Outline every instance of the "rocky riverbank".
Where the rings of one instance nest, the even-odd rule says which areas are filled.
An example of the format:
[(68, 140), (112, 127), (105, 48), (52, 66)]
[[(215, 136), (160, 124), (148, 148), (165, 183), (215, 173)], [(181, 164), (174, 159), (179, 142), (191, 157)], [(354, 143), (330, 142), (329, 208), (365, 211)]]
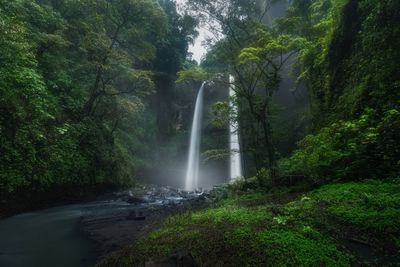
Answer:
[(98, 251), (99, 259), (100, 259), (121, 248), (133, 242), (146, 234), (161, 222), (169, 215), (182, 213), (186, 211), (204, 207), (220, 194), (218, 187), (211, 190), (199, 190), (192, 192), (175, 189), (170, 187), (150, 186), (142, 186), (140, 187), (122, 192), (114, 193), (102, 196), (99, 200), (104, 202), (104, 208), (97, 206), (91, 210), (90, 209), (80, 218), (80, 227), (87, 237), (96, 242)]

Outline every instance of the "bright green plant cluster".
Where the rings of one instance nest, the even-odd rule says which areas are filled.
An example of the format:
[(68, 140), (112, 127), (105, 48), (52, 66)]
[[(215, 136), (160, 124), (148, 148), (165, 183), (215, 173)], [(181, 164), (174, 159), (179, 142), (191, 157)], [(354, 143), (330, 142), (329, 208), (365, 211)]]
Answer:
[(371, 231), (377, 233), (384, 234), (388, 237), (395, 236), (400, 230), (398, 223), (400, 216), (400, 179), (395, 179), (384, 182), (373, 180), (361, 183), (349, 183), (324, 186), (316, 191), (312, 197), (323, 201), (328, 205), (327, 212), (341, 221), (357, 226), (367, 231)]
[(400, 145), (397, 140), (396, 133), (400, 132), (400, 112), (394, 108), (385, 113), (383, 118), (376, 118), (374, 110), (369, 110), (357, 120), (351, 121), (340, 121), (322, 129), (316, 135), (309, 135), (299, 143), (299, 148), (290, 158), (282, 160), (280, 165), (283, 176), (292, 175), (304, 175), (309, 183), (314, 184), (323, 184), (330, 181), (375, 178), (394, 177), (399, 174), (399, 157)]

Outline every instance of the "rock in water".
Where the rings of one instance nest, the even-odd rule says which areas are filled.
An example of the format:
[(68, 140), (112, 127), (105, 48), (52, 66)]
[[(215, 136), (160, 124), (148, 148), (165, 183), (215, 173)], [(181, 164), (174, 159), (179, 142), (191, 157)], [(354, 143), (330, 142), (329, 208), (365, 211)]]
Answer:
[(146, 217), (143, 212), (144, 211), (135, 211), (137, 210), (130, 212), (128, 216), (127, 217), (128, 220), (145, 220), (146, 218)]
[(128, 203), (133, 204), (146, 203), (147, 201), (147, 200), (143, 198), (135, 197), (132, 196), (126, 199), (127, 204)]

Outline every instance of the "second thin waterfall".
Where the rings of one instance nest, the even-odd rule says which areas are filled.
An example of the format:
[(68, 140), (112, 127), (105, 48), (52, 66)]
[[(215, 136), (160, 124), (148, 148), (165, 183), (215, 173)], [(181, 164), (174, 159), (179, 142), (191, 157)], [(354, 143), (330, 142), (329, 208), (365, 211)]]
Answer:
[(195, 106), (195, 110), (193, 119), (191, 132), (189, 152), (188, 161), (185, 184), (185, 189), (190, 190), (197, 189), (198, 187), (199, 168), (200, 150), (201, 130), (202, 124), (203, 102), (203, 94), (205, 83), (204, 81), (198, 93), (196, 102)]
[[(242, 176), (242, 167), (240, 147), (239, 138), (239, 127), (238, 123), (235, 118), (230, 124), (230, 154), (231, 152), (230, 159), (230, 177), (232, 182), (237, 178)], [(232, 75), (229, 77), (230, 83), (230, 87), (229, 92), (230, 98), (230, 106), (234, 114), (238, 114), (238, 109), (236, 104), (233, 99), (236, 96), (234, 88), (234, 78)]]

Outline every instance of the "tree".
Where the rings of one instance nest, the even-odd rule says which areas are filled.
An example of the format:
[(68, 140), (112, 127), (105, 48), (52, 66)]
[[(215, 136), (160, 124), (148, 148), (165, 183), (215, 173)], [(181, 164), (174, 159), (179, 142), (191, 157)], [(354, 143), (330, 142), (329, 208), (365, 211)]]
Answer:
[[(93, 0), (74, 1), (60, 0), (10, 1), (0, 0), (0, 106), (0, 203), (19, 202), (31, 204), (25, 200), (31, 198), (52, 198), (57, 200), (64, 195), (79, 196), (88, 191), (113, 188), (132, 184), (138, 168), (149, 165), (154, 161), (155, 138), (157, 132), (154, 113), (150, 106), (154, 92), (156, 73), (161, 69), (168, 70), (173, 67), (172, 74), (176, 73), (185, 57), (188, 43), (193, 30), (191, 18), (179, 16), (171, 2), (168, 8), (163, 8), (158, 1), (140, 0)], [(172, 47), (176, 50), (169, 56), (165, 57), (164, 66), (157, 65), (155, 57)]]
[(251, 114), (256, 123), (260, 125), (263, 133), (264, 147), (267, 151), (268, 166), (270, 168), (272, 179), (276, 179), (276, 172), (277, 164), (276, 151), (272, 138), (273, 130), (271, 124), (271, 119), (273, 115), (271, 104), (273, 94), (279, 89), (280, 79), (280, 72), (288, 60), (297, 52), (302, 40), (288, 35), (275, 34), (266, 28), (261, 27), (256, 32), (257, 40), (241, 50), (233, 67), (236, 79), (234, 88), (238, 97), (245, 99)]
[(175, 102), (176, 96), (174, 90), (174, 83), (177, 77), (177, 72), (181, 70), (186, 59), (189, 45), (193, 40), (197, 34), (195, 27), (197, 23), (192, 17), (186, 14), (178, 14), (175, 1), (167, 0), (159, 1), (166, 14), (166, 17), (168, 22), (165, 35), (160, 38), (159, 36), (155, 39), (156, 49), (156, 55), (153, 61), (153, 65), (155, 70), (156, 94), (155, 102), (157, 115), (158, 137), (160, 144), (165, 144), (174, 133), (173, 128), (173, 121), (175, 113)]
[[(214, 1), (190, 0), (189, 4), (193, 10), (202, 12), (204, 20), (212, 20), (209, 24), (210, 31), (214, 33), (214, 40), (210, 40), (212, 48), (205, 61), (204, 66), (215, 65), (216, 62), (223, 62), (222, 68), (218, 70), (233, 74), (235, 78), (234, 86), (238, 102), (241, 106), (241, 118), (247, 117), (247, 121), (250, 131), (248, 135), (257, 170), (266, 164), (270, 167), (272, 177), (276, 178), (276, 152), (272, 138), (273, 131), (270, 120), (272, 115), (271, 98), (279, 87), (281, 69), (290, 57), (295, 54), (302, 42), (300, 38), (294, 39), (289, 35), (283, 35), (278, 33), (273, 29), (261, 23), (270, 6), (267, 2), (263, 7), (258, 1), (243, 1), (239, 0), (225, 1)], [(244, 110), (248, 111), (249, 116), (245, 116)]]

